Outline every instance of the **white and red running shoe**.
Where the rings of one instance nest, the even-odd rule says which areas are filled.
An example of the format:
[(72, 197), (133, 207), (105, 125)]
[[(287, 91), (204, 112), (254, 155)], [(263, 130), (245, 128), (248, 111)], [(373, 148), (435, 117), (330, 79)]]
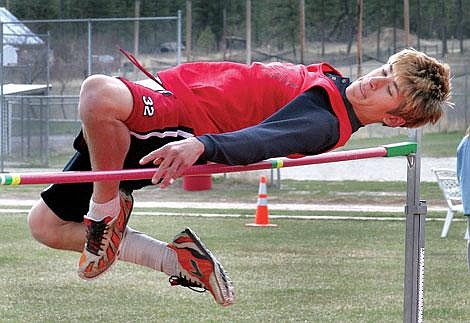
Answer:
[(201, 288), (203, 291), (208, 290), (212, 295), (217, 303), (223, 306), (227, 306), (234, 303), (234, 288), (230, 279), (220, 263), (208, 249), (204, 245), (197, 235), (191, 229), (187, 228), (175, 237), (173, 242), (169, 243), (168, 247), (172, 249), (176, 252), (178, 264), (177, 269), (177, 274), (170, 277), (169, 281), (172, 286), (179, 285), (198, 291), (196, 288)]
[(133, 199), (131, 194), (119, 191), (121, 211), (115, 218), (107, 217), (100, 221), (94, 221), (88, 218), (84, 218), (84, 223), (86, 226), (86, 238), (85, 247), (80, 257), (78, 273), (79, 277), (88, 280), (96, 278), (108, 270), (114, 263), (117, 259), (119, 255), (121, 241), (123, 240), (127, 223), (133, 206)]

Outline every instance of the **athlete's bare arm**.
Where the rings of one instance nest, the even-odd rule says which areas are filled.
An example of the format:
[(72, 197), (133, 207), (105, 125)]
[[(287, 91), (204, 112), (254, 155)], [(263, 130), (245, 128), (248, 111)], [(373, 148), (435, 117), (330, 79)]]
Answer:
[(164, 188), (172, 184), (173, 180), (182, 175), (184, 171), (195, 163), (204, 151), (204, 145), (194, 137), (175, 142), (172, 142), (152, 152), (145, 156), (140, 160), (140, 164), (143, 165), (151, 162), (159, 167), (158, 169), (152, 178), (152, 183), (157, 184), (161, 179), (160, 187)]

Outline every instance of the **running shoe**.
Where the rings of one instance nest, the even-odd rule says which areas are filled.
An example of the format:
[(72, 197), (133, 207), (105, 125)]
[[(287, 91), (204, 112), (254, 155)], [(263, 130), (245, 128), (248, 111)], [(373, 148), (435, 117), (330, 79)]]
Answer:
[(107, 217), (100, 221), (94, 221), (88, 218), (84, 218), (84, 223), (86, 227), (86, 240), (85, 247), (80, 258), (79, 264), (78, 275), (83, 279), (88, 280), (96, 278), (108, 270), (115, 262), (119, 255), (121, 241), (123, 240), (127, 223), (133, 206), (133, 199), (131, 194), (119, 191), (121, 211), (115, 218)]
[(177, 274), (170, 277), (169, 281), (172, 286), (179, 285), (190, 288), (190, 289), (203, 292), (207, 290), (211, 293), (217, 303), (223, 306), (227, 306), (234, 303), (234, 289), (231, 280), (220, 263), (214, 256), (205, 246), (196, 234), (191, 229), (187, 228), (175, 237), (173, 242), (169, 243), (168, 247), (172, 249), (176, 252), (178, 262), (177, 269)]

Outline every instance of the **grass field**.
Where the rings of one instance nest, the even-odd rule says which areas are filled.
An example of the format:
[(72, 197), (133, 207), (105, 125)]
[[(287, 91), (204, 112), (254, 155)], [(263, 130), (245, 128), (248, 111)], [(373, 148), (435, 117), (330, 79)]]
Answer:
[[(208, 294), (198, 294), (183, 288), (170, 287), (165, 275), (134, 265), (119, 263), (103, 278), (90, 282), (81, 281), (76, 274), (78, 254), (48, 249), (31, 239), (26, 224), (26, 211), (21, 214), (2, 213), (0, 256), (0, 322), (309, 322), (403, 322), (404, 221), (349, 221), (271, 220), (280, 226), (276, 228), (246, 228), (243, 224), (253, 220), (244, 218), (214, 218), (188, 217), (194, 210), (180, 208), (178, 216), (139, 215), (142, 209), (137, 209), (129, 224), (161, 240), (168, 241), (183, 227), (191, 226), (222, 261), (234, 281), (238, 303), (228, 308), (219, 307)], [(446, 239), (439, 238), (442, 222), (428, 221), (426, 225), (425, 322), (470, 322), (470, 302), (467, 298), (470, 287), (470, 275), (466, 263), (466, 245), (463, 239), (465, 222), (454, 222)], [(281, 190), (269, 188), (269, 203), (320, 203), (326, 205), (364, 203), (376, 205), (403, 205), (405, 201), (405, 182), (303, 181), (282, 180)], [(212, 190), (197, 193), (183, 191), (178, 182), (167, 190), (146, 189), (135, 193), (137, 201), (176, 201), (246, 203), (256, 203), (258, 181), (215, 178)], [(443, 157), (455, 155), (455, 148), (463, 133), (425, 135), (423, 155)], [(332, 210), (328, 212), (316, 211), (270, 211), (271, 215), (345, 215), (367, 217), (403, 217), (403, 214), (365, 213), (345, 213)], [(0, 187), (1, 197), (9, 199), (37, 199), (41, 186), (20, 187)], [(430, 205), (446, 205), (436, 183), (423, 183), (421, 187), (422, 198)], [(345, 149), (371, 147), (390, 142), (405, 141), (407, 137), (351, 141)], [(199, 210), (198, 213), (233, 213), (233, 210)], [(236, 211), (243, 215), (254, 215), (251, 209)], [(428, 218), (441, 217), (445, 215), (430, 212)], [(174, 210), (160, 208), (152, 211), (169, 212)]]
[[(464, 135), (464, 131), (452, 131), (454, 132), (440, 133), (424, 133), (422, 137), (422, 154), (426, 157), (455, 157), (458, 144)], [(344, 149), (355, 149), (367, 147), (374, 147), (386, 144), (409, 141), (408, 136), (404, 135), (394, 136), (386, 138), (356, 138), (352, 137), (350, 141), (344, 146)]]
[[(206, 243), (219, 257), (231, 275), (237, 292), (237, 304), (227, 308), (219, 307), (208, 294), (197, 294), (184, 288), (170, 287), (165, 276), (145, 268), (120, 262), (103, 278), (90, 282), (81, 281), (75, 273), (79, 254), (52, 250), (37, 244), (29, 235), (25, 221), (25, 214), (4, 214), (2, 218), (0, 253), (0, 317), (2, 322), (255, 322), (402, 322), (404, 252), (404, 222), (276, 220), (277, 228), (245, 228), (243, 219), (208, 219), (184, 217), (132, 216), (130, 225), (162, 240), (169, 241), (178, 230), (188, 225), (197, 231)], [(442, 222), (428, 222), (426, 226), (425, 311), (425, 322), (462, 322), (470, 319), (470, 306), (468, 298), (470, 283), (465, 257), (464, 222), (456, 222), (447, 239), (439, 239)]]
[[(457, 146), (461, 139), (464, 135), (464, 131), (455, 131), (446, 133), (424, 133), (422, 140), (422, 153), (424, 157), (455, 157)], [(409, 141), (408, 136), (404, 135), (395, 136), (380, 138), (357, 138), (353, 136), (349, 142), (342, 149), (354, 149), (380, 146), (386, 144)], [(49, 167), (57, 169), (61, 169), (70, 158), (73, 153), (71, 145), (68, 153), (65, 147), (56, 147), (51, 150), (48, 160)], [(35, 167), (43, 167), (42, 162), (39, 158), (40, 156), (39, 151), (32, 149), (31, 154), (27, 159), (22, 160), (15, 156), (10, 157), (7, 161), (7, 171), (9, 166), (22, 168)], [(65, 133), (63, 125), (58, 127), (55, 125), (50, 129), (55, 133)], [(66, 132), (70, 134), (70, 131), (79, 132), (73, 126)], [(71, 136), (68, 141), (71, 144), (73, 140), (73, 136)]]

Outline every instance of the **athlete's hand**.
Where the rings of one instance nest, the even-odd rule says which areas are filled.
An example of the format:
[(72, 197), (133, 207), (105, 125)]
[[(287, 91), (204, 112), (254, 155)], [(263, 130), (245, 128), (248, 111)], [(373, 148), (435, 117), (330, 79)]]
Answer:
[(143, 157), (139, 162), (142, 165), (152, 162), (155, 165), (159, 166), (158, 169), (152, 178), (152, 183), (157, 184), (161, 179), (160, 186), (161, 188), (165, 188), (174, 182), (174, 179), (182, 175), (184, 171), (195, 163), (204, 151), (204, 145), (200, 141), (193, 137), (183, 140), (169, 143)]

